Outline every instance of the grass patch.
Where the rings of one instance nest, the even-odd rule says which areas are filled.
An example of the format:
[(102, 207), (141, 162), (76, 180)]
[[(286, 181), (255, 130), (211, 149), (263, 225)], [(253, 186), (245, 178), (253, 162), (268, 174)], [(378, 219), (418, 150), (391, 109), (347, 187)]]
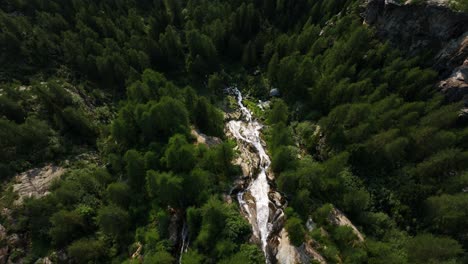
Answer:
[(259, 119), (264, 120), (265, 116), (265, 112), (257, 105), (257, 103), (249, 99), (244, 99), (243, 102), (246, 107), (250, 110), (255, 117)]

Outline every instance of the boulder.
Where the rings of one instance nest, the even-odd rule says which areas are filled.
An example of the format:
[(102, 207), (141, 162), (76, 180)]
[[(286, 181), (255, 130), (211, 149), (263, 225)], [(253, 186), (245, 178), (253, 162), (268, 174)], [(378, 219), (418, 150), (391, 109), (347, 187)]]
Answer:
[(275, 88), (274, 88), (270, 90), (270, 96), (273, 97), (279, 97), (280, 95), (280, 93), (279, 89)]

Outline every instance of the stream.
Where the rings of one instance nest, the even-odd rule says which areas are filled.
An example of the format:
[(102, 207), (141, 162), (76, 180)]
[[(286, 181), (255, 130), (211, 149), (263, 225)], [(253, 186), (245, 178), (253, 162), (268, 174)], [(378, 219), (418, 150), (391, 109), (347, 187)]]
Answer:
[[(262, 143), (261, 134), (261, 130), (263, 126), (258, 120), (253, 117), (252, 113), (243, 103), (243, 98), (241, 92), (235, 87), (231, 87), (227, 91), (235, 97), (241, 114), (239, 118), (228, 122), (226, 127), (231, 136), (236, 139), (241, 159), (240, 163), (250, 167), (249, 175), (244, 175), (247, 179), (247, 186), (237, 193), (237, 198), (243, 214), (249, 221), (252, 226), (254, 241), (260, 244), (266, 258), (266, 263), (285, 263), (279, 259), (277, 255), (281, 241), (278, 234), (283, 230), (284, 216), (283, 209), (284, 203), (280, 194), (272, 189), (269, 182), (273, 180), (273, 175), (270, 175), (269, 169), (271, 161)], [(283, 239), (283, 247), (285, 242)]]

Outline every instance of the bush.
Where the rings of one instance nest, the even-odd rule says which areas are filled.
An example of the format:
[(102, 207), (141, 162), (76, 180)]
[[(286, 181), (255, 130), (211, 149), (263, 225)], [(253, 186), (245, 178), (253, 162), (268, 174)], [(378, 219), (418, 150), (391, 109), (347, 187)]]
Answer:
[(91, 262), (96, 263), (100, 262), (106, 255), (107, 251), (104, 243), (101, 241), (93, 239), (82, 239), (74, 242), (67, 248), (68, 255), (78, 263), (87, 263)]

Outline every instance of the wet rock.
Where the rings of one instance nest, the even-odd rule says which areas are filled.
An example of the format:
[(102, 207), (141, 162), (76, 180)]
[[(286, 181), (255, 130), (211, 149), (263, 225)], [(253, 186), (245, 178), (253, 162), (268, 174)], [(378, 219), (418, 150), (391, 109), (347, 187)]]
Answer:
[(180, 230), (181, 224), (183, 221), (183, 215), (181, 211), (176, 209), (170, 208), (169, 209), (171, 216), (170, 215), (169, 233), (169, 239), (171, 243), (175, 246), (178, 245), (180, 237)]
[(276, 210), (271, 218), (272, 218), (271, 222), (272, 224), (271, 228), (271, 232), (270, 237), (273, 237), (280, 233), (284, 226), (286, 219), (283, 210), (279, 209), (280, 210)]
[(275, 191), (273, 191), (269, 193), (270, 202), (271, 200), (277, 209), (283, 206), (284, 202), (284, 200), (280, 193)]
[(47, 195), (50, 186), (52, 182), (62, 176), (65, 171), (65, 169), (61, 167), (50, 165), (48, 165), (42, 168), (38, 168), (27, 171), (16, 176), (16, 181), (17, 183), (13, 185), (13, 190), (18, 193), (19, 197), (14, 203), (18, 205), (22, 204), (24, 198), (31, 197), (41, 197)]

